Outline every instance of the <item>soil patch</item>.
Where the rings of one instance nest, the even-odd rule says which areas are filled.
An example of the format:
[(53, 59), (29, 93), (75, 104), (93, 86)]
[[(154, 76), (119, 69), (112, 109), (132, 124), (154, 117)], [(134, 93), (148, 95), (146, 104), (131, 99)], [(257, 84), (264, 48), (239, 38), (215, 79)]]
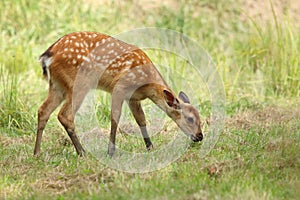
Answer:
[(298, 104), (292, 108), (284, 108), (280, 107), (272, 106), (267, 107), (260, 110), (248, 110), (241, 112), (236, 113), (235, 115), (229, 118), (227, 118), (226, 122), (226, 126), (229, 128), (245, 129), (249, 129), (255, 126), (266, 127), (268, 127), (275, 124), (288, 123), (289, 121), (296, 120), (300, 120), (300, 105)]

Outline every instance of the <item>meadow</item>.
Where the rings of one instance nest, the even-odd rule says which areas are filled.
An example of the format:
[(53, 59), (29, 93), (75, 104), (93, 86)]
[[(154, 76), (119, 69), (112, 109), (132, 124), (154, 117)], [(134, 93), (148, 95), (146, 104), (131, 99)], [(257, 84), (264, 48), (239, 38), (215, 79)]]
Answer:
[[(105, 1), (69, 1), (47, 0), (34, 1), (24, 0), (8, 1), (0, 1), (0, 199), (7, 199), (300, 199), (300, 175), (300, 16), (295, 8), (299, 3), (292, 0), (288, 3), (279, 0), (263, 1), (263, 9), (246, 0), (189, 0), (160, 2), (155, 0)], [(41, 156), (37, 158), (33, 156), (38, 109), (47, 95), (48, 84), (42, 77), (42, 70), (37, 58), (53, 43), (64, 34), (76, 31), (94, 31), (115, 35), (130, 30), (143, 27), (154, 27), (165, 28), (177, 31), (192, 39), (210, 55), (220, 75), (226, 98), (224, 127), (214, 148), (205, 156), (199, 155), (202, 143), (192, 144), (178, 159), (162, 169), (146, 173), (129, 173), (116, 170), (106, 166), (91, 154), (83, 158), (78, 157), (67, 135), (57, 119), (57, 111), (53, 114), (48, 123), (43, 136)], [(188, 64), (171, 54), (165, 53), (159, 54), (149, 50), (145, 51), (154, 62), (169, 66), (160, 70), (167, 81), (178, 93), (186, 81), (193, 88), (199, 86), (194, 92), (189, 91), (194, 105), (198, 108), (206, 130), (209, 130), (212, 107), (212, 100), (203, 80), (199, 80), (197, 75), (184, 69)], [(110, 96), (101, 91), (97, 96), (96, 111), (97, 118), (105, 133), (109, 131), (110, 123)], [(132, 138), (120, 131), (117, 136), (118, 144), (129, 151), (146, 152), (142, 138)], [(172, 122), (168, 120), (162, 132), (153, 136), (153, 142), (155, 146), (165, 145), (174, 135)]]

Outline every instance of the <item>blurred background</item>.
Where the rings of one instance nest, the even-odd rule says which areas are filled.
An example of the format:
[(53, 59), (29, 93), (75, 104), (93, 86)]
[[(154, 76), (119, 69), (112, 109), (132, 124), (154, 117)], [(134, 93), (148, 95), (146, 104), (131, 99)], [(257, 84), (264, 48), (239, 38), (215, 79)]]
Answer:
[[(300, 22), (300, 3), (295, 0), (276, 0), (270, 1), (230, 0), (210, 1), (202, 0), (162, 1), (154, 0), (106, 1), (102, 0), (74, 1), (63, 2), (53, 0), (39, 1), (16, 0), (18, 1), (0, 1), (0, 8), (1, 31), (0, 40), (0, 72), (1, 124), (14, 123), (23, 123), (18, 120), (11, 122), (12, 118), (8, 117), (7, 113), (12, 112), (16, 115), (15, 109), (21, 109), (24, 105), (25, 112), (35, 110), (46, 95), (47, 83), (41, 79), (41, 69), (38, 62), (39, 55), (60, 37), (67, 33), (77, 31), (95, 31), (113, 35), (133, 29), (144, 27), (155, 27), (166, 28), (178, 31), (194, 40), (211, 55), (223, 80), (227, 101), (235, 106), (252, 106), (259, 102), (273, 101), (275, 99), (297, 98), (300, 94), (300, 68), (299, 64)], [(210, 102), (209, 94), (205, 90), (199, 91), (195, 97), (197, 105), (201, 103)], [(150, 58), (156, 63), (161, 64), (167, 55), (159, 56), (149, 52)], [(177, 61), (166, 58), (170, 68), (176, 71)], [(193, 80), (193, 76), (189, 76), (189, 80)], [(171, 86), (177, 85), (175, 81)]]

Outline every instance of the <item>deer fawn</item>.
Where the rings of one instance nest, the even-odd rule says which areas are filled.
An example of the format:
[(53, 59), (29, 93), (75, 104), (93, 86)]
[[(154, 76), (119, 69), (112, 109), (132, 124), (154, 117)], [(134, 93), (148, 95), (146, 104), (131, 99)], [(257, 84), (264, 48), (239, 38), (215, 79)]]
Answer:
[(65, 101), (58, 115), (59, 120), (67, 132), (76, 150), (79, 155), (84, 155), (84, 150), (76, 134), (74, 120), (75, 115), (85, 97), (89, 90), (98, 88), (111, 93), (111, 126), (108, 150), (108, 155), (113, 156), (115, 149), (116, 132), (121, 113), (122, 105), (125, 100), (128, 104), (131, 111), (136, 121), (139, 126), (147, 149), (154, 148), (147, 132), (145, 116), (140, 101), (144, 99), (149, 98), (173, 120), (186, 135), (187, 135), (195, 142), (201, 141), (203, 137), (200, 125), (200, 120), (198, 111), (190, 104), (190, 100), (185, 93), (180, 92), (178, 98), (168, 86), (160, 74), (151, 61), (143, 51), (135, 46), (126, 43), (104, 34), (93, 32), (78, 32), (68, 34), (62, 37), (45, 51), (40, 57), (44, 77), (49, 79), (49, 92), (48, 96), (38, 111), (38, 119), (36, 143), (35, 142), (34, 154), (38, 156), (40, 153), (40, 149), (42, 134), (46, 124), (52, 112), (60, 105), (63, 100)]

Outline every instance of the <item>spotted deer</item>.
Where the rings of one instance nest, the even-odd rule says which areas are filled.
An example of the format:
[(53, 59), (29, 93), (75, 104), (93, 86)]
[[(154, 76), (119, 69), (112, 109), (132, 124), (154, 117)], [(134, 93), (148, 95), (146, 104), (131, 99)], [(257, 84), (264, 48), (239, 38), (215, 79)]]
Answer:
[(49, 47), (40, 57), (44, 77), (48, 79), (49, 83), (49, 91), (48, 96), (41, 106), (38, 111), (38, 120), (36, 141), (34, 151), (34, 155), (38, 156), (40, 153), (40, 148), (43, 131), (52, 112), (64, 101), (64, 103), (59, 112), (58, 118), (68, 134), (76, 150), (79, 155), (84, 155), (85, 152), (77, 136), (74, 121), (75, 115), (88, 92), (92, 89), (101, 89), (111, 94), (111, 125), (108, 149), (108, 155), (112, 157), (115, 151), (116, 132), (121, 113), (123, 101), (127, 102), (132, 113), (139, 127), (147, 149), (150, 150), (153, 146), (147, 132), (145, 116), (140, 101), (148, 98), (167, 114), (178, 126), (181, 130), (195, 142), (201, 141), (203, 137), (200, 124), (199, 112), (191, 105), (188, 96), (181, 91), (177, 97), (164, 80), (149, 58), (142, 50), (135, 46), (124, 42), (104, 34), (93, 32), (76, 32), (65, 35)]

